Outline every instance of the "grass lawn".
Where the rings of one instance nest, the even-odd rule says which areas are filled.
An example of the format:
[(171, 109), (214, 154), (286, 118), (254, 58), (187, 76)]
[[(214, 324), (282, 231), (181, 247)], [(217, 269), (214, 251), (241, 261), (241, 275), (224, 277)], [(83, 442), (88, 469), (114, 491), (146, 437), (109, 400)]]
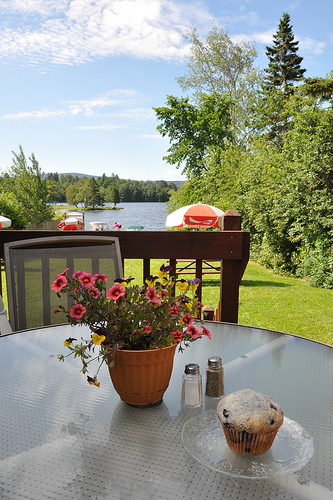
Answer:
[[(261, 327), (299, 335), (333, 345), (333, 290), (329, 290), (311, 287), (305, 280), (279, 276), (256, 263), (250, 261), (243, 276), (240, 288), (239, 324)], [(219, 298), (219, 275), (204, 275), (203, 284), (203, 304), (212, 306), (216, 310)], [(142, 261), (136, 260), (125, 260), (125, 278), (131, 276), (136, 278), (135, 283), (141, 284), (143, 271)], [(151, 273), (156, 274), (162, 262), (154, 259), (151, 263)], [(4, 302), (7, 307), (6, 291), (4, 286), (3, 295)]]
[[(256, 263), (250, 261), (243, 276), (240, 288), (239, 323), (254, 326), (295, 334), (333, 345), (333, 290), (324, 289), (311, 287), (305, 280), (279, 276)], [(219, 297), (219, 275), (204, 275), (203, 282), (203, 304), (212, 306), (216, 310)], [(137, 284), (142, 282), (142, 268), (139, 261), (125, 261), (125, 277), (131, 276), (136, 278)], [(151, 271), (155, 274), (162, 263), (158, 260), (151, 262)]]

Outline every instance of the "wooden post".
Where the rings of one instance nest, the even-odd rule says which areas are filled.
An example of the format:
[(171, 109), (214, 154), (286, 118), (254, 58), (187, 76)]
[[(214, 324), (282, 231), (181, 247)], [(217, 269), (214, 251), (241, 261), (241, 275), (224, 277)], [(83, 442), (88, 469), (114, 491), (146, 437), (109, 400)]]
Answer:
[(200, 279), (200, 283), (197, 289), (196, 294), (199, 299), (200, 303), (202, 300), (202, 259), (196, 259), (196, 278)]
[(145, 282), (145, 278), (146, 280), (150, 275), (150, 259), (143, 259), (143, 283)]
[[(220, 305), (218, 313), (218, 320), (221, 321), (234, 323), (238, 323), (239, 286), (241, 278), (241, 260), (223, 259), (221, 263), (220, 286)], [(241, 215), (236, 211), (226, 211), (223, 216), (222, 221), (222, 231), (241, 231)], [(232, 258), (232, 249), (230, 252)]]
[(203, 319), (205, 320), (209, 320), (213, 321), (214, 319), (214, 309), (210, 306), (204, 306), (202, 310), (203, 314)]

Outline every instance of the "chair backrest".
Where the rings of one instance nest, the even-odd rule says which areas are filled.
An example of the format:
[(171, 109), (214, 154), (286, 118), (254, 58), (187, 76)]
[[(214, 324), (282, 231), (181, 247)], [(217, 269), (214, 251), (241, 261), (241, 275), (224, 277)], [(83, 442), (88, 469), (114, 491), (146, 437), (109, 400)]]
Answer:
[(63, 314), (53, 314), (55, 309), (66, 300), (65, 296), (60, 300), (56, 293), (51, 289), (51, 285), (58, 274), (69, 268), (69, 275), (76, 271), (81, 270), (93, 274), (102, 273), (107, 275), (111, 284), (115, 279), (123, 277), (123, 272), (119, 241), (116, 237), (99, 237), (80, 235), (67, 236), (43, 237), (11, 242), (4, 245), (9, 321), (14, 331), (54, 324), (68, 322)]
[(0, 296), (0, 335), (7, 334), (12, 332), (12, 329), (6, 315), (6, 308), (4, 305), (1, 295)]
[(6, 334), (12, 333), (12, 329), (10, 324), (6, 316), (7, 315), (0, 315), (0, 336)]

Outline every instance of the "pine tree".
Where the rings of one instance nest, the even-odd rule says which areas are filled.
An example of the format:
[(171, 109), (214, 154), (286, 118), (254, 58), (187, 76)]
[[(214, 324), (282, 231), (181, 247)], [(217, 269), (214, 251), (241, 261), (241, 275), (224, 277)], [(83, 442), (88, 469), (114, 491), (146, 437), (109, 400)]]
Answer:
[(273, 47), (266, 46), (266, 54), (269, 60), (268, 68), (264, 70), (267, 75), (265, 79), (265, 86), (267, 90), (273, 90), (277, 88), (287, 94), (293, 93), (293, 83), (301, 79), (306, 70), (301, 68), (302, 57), (297, 54), (298, 50), (298, 41), (294, 41), (294, 36), (290, 22), (290, 17), (288, 13), (284, 13), (280, 21), (277, 32), (273, 36)]

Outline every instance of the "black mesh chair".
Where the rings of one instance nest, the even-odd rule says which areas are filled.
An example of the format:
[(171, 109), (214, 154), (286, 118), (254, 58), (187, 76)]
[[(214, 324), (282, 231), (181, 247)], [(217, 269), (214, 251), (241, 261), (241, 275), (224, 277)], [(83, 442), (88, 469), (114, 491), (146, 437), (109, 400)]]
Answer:
[(69, 267), (69, 275), (78, 270), (85, 271), (92, 274), (101, 273), (106, 274), (109, 279), (110, 287), (115, 279), (123, 277), (123, 272), (119, 240), (115, 237), (99, 236), (69, 235), (67, 236), (43, 237), (11, 242), (4, 245), (4, 249), (9, 319), (11, 326), (14, 331), (54, 324), (59, 324), (59, 320), (67, 321), (64, 315), (54, 314), (54, 310), (61, 302), (65, 306), (65, 294), (60, 301), (55, 291), (51, 290), (51, 286), (56, 276)]
[(0, 294), (0, 335), (7, 334), (12, 332), (12, 330), (6, 315), (6, 309), (3, 302), (2, 296)]

